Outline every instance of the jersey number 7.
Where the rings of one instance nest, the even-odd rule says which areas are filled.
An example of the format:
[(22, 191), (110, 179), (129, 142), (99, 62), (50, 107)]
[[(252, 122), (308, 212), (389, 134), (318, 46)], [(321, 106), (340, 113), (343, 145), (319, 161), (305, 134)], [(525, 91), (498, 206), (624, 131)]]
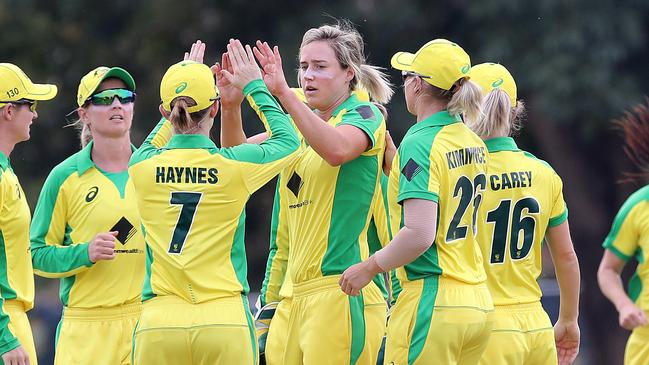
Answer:
[(180, 205), (181, 207), (177, 222), (175, 226), (174, 230), (168, 251), (169, 254), (180, 254), (183, 248), (194, 219), (198, 204), (200, 203), (203, 193), (199, 192), (171, 192), (170, 205)]

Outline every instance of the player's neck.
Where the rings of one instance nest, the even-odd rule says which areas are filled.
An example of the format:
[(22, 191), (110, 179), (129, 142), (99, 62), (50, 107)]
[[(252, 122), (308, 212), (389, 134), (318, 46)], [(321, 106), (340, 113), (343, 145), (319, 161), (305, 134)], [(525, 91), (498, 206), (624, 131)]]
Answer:
[(13, 139), (7, 138), (8, 136), (4, 134), (0, 133), (0, 152), (1, 152), (8, 158), (13, 150), (16, 144), (16, 143)]
[(108, 172), (120, 172), (126, 170), (132, 153), (131, 144), (129, 135), (126, 135), (117, 139), (107, 138), (102, 138), (94, 139), (91, 154), (93, 162), (101, 169)]
[(417, 102), (415, 107), (417, 118), (417, 122), (424, 120), (437, 113), (443, 110), (447, 109), (447, 105), (441, 102), (436, 99), (428, 97), (421, 97)]

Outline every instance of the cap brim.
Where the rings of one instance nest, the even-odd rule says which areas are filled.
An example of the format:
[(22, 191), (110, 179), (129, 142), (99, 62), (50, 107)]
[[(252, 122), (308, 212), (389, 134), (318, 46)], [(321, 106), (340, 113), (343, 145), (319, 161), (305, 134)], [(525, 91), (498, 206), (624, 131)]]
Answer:
[[(97, 86), (103, 81), (108, 78), (117, 78), (123, 81), (127, 85), (127, 89), (131, 91), (135, 91), (136, 86), (133, 77), (125, 70), (119, 67), (113, 67), (103, 75), (100, 81)], [(94, 94), (94, 89), (93, 92)]]
[(399, 52), (394, 54), (391, 60), (391, 66), (397, 70), (408, 71), (412, 71), (412, 65), (414, 61), (415, 56), (416, 55), (408, 52)]
[(30, 88), (27, 91), (27, 95), (23, 97), (26, 99), (42, 101), (46, 100), (50, 100), (54, 98), (57, 94), (58, 90), (56, 85), (46, 84), (32, 84)]

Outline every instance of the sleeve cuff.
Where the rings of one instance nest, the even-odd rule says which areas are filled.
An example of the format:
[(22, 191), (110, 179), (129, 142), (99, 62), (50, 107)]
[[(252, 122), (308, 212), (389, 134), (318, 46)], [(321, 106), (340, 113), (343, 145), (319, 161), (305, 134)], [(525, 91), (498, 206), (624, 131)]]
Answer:
[(4, 344), (0, 345), (0, 355), (15, 349), (21, 345), (18, 339), (14, 338), (8, 342)]
[(607, 246), (606, 242), (603, 247), (607, 249), (620, 259), (625, 262), (629, 261), (632, 257), (633, 256), (628, 256), (612, 246)]
[(554, 217), (549, 220), (548, 227), (555, 227), (563, 223), (567, 220), (568, 215), (568, 211), (566, 208), (563, 213), (556, 217)]
[(397, 202), (401, 205), (404, 200), (411, 199), (420, 199), (429, 200), (438, 203), (439, 198), (437, 194), (433, 192), (427, 191), (410, 191), (399, 194), (397, 198)]
[(266, 87), (262, 79), (255, 79), (250, 82), (244, 87), (243, 92), (244, 96), (246, 96), (246, 97), (258, 88), (262, 87), (266, 88)]
[(375, 146), (376, 142), (374, 134), (367, 126), (363, 125), (360, 123), (346, 123), (344, 122), (337, 125), (347, 125), (355, 127), (359, 129), (365, 133), (369, 139), (370, 143), (366, 151), (369, 150)]

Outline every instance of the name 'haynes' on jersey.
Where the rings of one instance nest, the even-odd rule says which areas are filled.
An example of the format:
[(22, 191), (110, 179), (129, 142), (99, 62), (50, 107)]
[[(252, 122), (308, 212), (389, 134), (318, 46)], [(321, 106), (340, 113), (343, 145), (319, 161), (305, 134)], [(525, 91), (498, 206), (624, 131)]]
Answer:
[(463, 148), (447, 152), (446, 157), (449, 169), (454, 169), (466, 165), (474, 163), (481, 164), (486, 164), (486, 157), (485, 159), (486, 152), (486, 147), (466, 147)]
[(216, 184), (218, 181), (218, 170), (214, 168), (190, 166), (191, 167), (181, 166), (156, 166), (155, 182), (158, 184), (182, 183), (203, 184)]

